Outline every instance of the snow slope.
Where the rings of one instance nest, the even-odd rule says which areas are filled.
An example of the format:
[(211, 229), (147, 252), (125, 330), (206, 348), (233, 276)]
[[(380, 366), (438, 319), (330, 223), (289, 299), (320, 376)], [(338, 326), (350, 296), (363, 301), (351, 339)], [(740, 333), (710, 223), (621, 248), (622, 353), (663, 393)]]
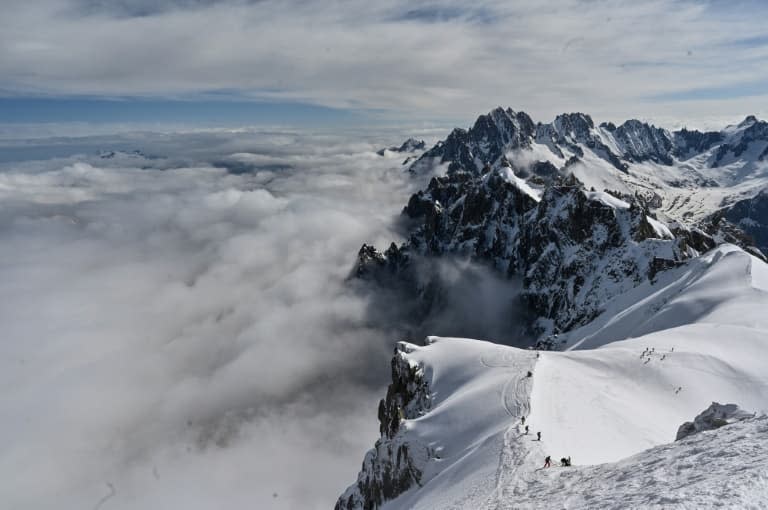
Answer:
[[(764, 414), (768, 407), (768, 314), (768, 265), (732, 246), (722, 246), (621, 296), (604, 315), (567, 338), (570, 351), (539, 353), (465, 339), (433, 338), (426, 347), (407, 346), (409, 359), (422, 367), (433, 397), (431, 408), (415, 419), (405, 420), (396, 441), (417, 441), (432, 448), (436, 456), (424, 462), (421, 484), (382, 506), (388, 508), (535, 508), (554, 505), (560, 508), (700, 508), (717, 502), (727, 507), (756, 508), (768, 503), (768, 422)], [(758, 414), (757, 418), (674, 441), (678, 427), (715, 401), (735, 404)], [(572, 456), (574, 467), (541, 469), (546, 454), (557, 464), (561, 457)], [(521, 416), (532, 429), (524, 435)], [(543, 440), (537, 442), (533, 433), (541, 431)]]
[[(748, 409), (768, 410), (768, 371), (764, 368), (768, 354), (768, 321), (764, 311), (768, 309), (768, 266), (734, 247), (723, 246), (664, 276), (665, 282), (645, 285), (619, 300), (626, 302), (644, 293), (650, 295), (616, 314), (613, 309), (603, 315), (610, 320), (599, 332), (602, 340), (637, 337), (607, 344), (596, 350), (549, 353), (542, 355), (532, 399), (535, 404), (531, 420), (546, 424), (551, 446), (559, 451), (570, 452), (580, 464), (614, 461), (645, 448), (668, 441), (682, 422), (694, 416), (712, 401), (735, 402)], [(596, 334), (575, 343), (576, 348), (596, 347)], [(653, 349), (653, 354), (641, 356), (647, 348)]]
[(618, 509), (699, 509), (717, 507), (762, 510), (768, 501), (768, 451), (764, 444), (768, 435), (768, 417), (764, 416), (758, 418), (726, 426), (714, 431), (701, 432), (681, 441), (660, 445), (615, 463), (538, 470), (527, 491), (504, 500), (495, 509), (542, 508), (585, 509), (605, 508)]
[[(433, 393), (432, 409), (422, 417), (406, 421), (403, 433), (408, 439), (431, 446), (438, 455), (425, 466), (422, 478), (425, 487), (409, 491), (383, 508), (469, 508), (482, 501), (493, 500), (504, 483), (510, 479), (509, 469), (499, 469), (500, 465), (510, 467), (516, 465), (517, 453), (528, 451), (520, 446), (523, 437), (520, 418), (529, 412), (529, 396), (533, 379), (526, 374), (534, 369), (535, 353), (475, 340), (430, 337), (430, 344), (424, 348), (408, 345), (409, 359), (422, 366)], [(538, 453), (532, 434), (524, 437), (528, 446)]]
[[(548, 445), (558, 455), (572, 455), (575, 463), (590, 464), (615, 461), (649, 447), (673, 440), (679, 425), (692, 418), (713, 401), (734, 402), (747, 409), (768, 411), (768, 372), (765, 368), (768, 351), (767, 331), (735, 326), (696, 324), (667, 330), (638, 338), (614, 343), (598, 350), (543, 354), (538, 367), (532, 398), (533, 408), (530, 420), (542, 429)], [(651, 356), (640, 357), (646, 346), (656, 350)]]

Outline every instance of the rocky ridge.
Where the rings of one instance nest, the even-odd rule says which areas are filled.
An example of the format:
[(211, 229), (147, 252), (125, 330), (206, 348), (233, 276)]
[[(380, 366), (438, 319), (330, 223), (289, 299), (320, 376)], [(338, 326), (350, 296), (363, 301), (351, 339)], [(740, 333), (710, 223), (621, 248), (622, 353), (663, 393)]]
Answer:
[(403, 420), (416, 418), (429, 410), (431, 406), (431, 392), (422, 367), (415, 363), (407, 357), (410, 348), (409, 344), (401, 342), (396, 346), (391, 365), (392, 382), (387, 389), (386, 397), (379, 402), (378, 417), (380, 425), (380, 436), (373, 448), (366, 453), (357, 482), (346, 490), (339, 498), (335, 506), (335, 510), (374, 510), (380, 507), (383, 502), (393, 499), (413, 487), (420, 485), (423, 466), (436, 455), (429, 447), (414, 441), (401, 431)]
[[(618, 126), (604, 123), (597, 127), (588, 115), (577, 113), (559, 115), (551, 124), (536, 124), (527, 114), (499, 108), (479, 117), (470, 130), (454, 129), (447, 138), (424, 153), (408, 170), (416, 176), (434, 171), (436, 164), (446, 172), (430, 179), (425, 189), (413, 194), (402, 212), (411, 225), (406, 242), (381, 253), (367, 244), (360, 250), (354, 274), (381, 282), (393, 279), (407, 282), (418, 298), (431, 297), (435, 291), (414, 272), (413, 257), (462, 256), (489, 264), (505, 275), (523, 278), (523, 301), (532, 318), (530, 330), (539, 337), (583, 325), (599, 314), (607, 301), (656, 275), (724, 242), (734, 243), (762, 257), (750, 236), (727, 215), (719, 214), (693, 224), (657, 214), (663, 203), (659, 195), (627, 178), (629, 193), (608, 189), (588, 189), (569, 168), (588, 158), (598, 157), (624, 176), (639, 162), (670, 166), (681, 154), (705, 148), (717, 151), (744, 153), (743, 145), (768, 143), (768, 132), (763, 133), (765, 123), (752, 118), (720, 134), (683, 130), (672, 133), (633, 119)], [(535, 156), (520, 161), (521, 151)]]
[(437, 164), (448, 164), (448, 171), (464, 170), (473, 173), (481, 172), (487, 164), (493, 168), (506, 164), (514, 167), (519, 166), (507, 157), (511, 151), (543, 145), (556, 157), (567, 160), (584, 157), (585, 148), (624, 172), (631, 163), (649, 161), (668, 166), (673, 165), (676, 160), (686, 160), (715, 148), (708, 163), (710, 167), (720, 166), (727, 157), (740, 158), (753, 144), (764, 145), (755, 155), (760, 162), (768, 157), (768, 123), (749, 116), (739, 124), (719, 132), (682, 129), (672, 132), (635, 119), (630, 119), (618, 126), (604, 122), (597, 127), (589, 115), (582, 113), (569, 113), (558, 115), (552, 123), (536, 123), (525, 113), (499, 107), (479, 117), (470, 129), (454, 129), (446, 138), (424, 153), (409, 169), (413, 173), (422, 173)]

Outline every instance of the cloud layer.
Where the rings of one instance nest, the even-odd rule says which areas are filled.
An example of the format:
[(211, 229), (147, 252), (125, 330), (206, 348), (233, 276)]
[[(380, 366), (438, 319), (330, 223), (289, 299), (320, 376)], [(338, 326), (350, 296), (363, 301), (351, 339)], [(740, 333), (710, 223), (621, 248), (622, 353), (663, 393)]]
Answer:
[(79, 0), (6, 1), (5, 11), (14, 13), (0, 20), (0, 88), (11, 94), (35, 93), (196, 97), (200, 94), (305, 102), (341, 108), (371, 110), (395, 116), (468, 118), (498, 105), (511, 105), (544, 120), (561, 111), (586, 110), (602, 119), (619, 120), (636, 116), (672, 122), (682, 119), (701, 121), (724, 116), (735, 119), (746, 113), (767, 113), (768, 104), (763, 85), (768, 84), (768, 38), (764, 27), (765, 5), (749, 0), (732, 2), (661, 0), (646, 2), (611, 0), (478, 1), (471, 4), (449, 0), (436, 2), (387, 0), (373, 4), (347, 1), (324, 2), (284, 1), (184, 1), (138, 2)]
[(169, 158), (116, 153), (110, 157), (80, 156), (3, 164), (0, 168), (0, 357), (0, 502), (10, 508), (104, 508), (327, 508), (354, 477), (363, 454), (377, 436), (376, 410), (397, 332), (370, 323), (370, 300), (344, 283), (361, 242), (386, 242), (398, 235), (391, 228), (412, 183), (403, 179), (399, 163), (373, 154), (380, 145), (367, 140), (291, 133), (215, 132), (148, 137), (136, 143), (145, 150), (164, 148)]

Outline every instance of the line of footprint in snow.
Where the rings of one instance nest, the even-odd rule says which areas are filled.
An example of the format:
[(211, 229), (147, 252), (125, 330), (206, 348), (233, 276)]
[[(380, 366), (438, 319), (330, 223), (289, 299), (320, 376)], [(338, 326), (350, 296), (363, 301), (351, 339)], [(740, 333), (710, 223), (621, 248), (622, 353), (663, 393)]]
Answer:
[[(503, 385), (501, 398), (503, 407), (515, 421), (504, 433), (503, 445), (496, 474), (495, 490), (483, 508), (498, 510), (506, 507), (519, 496), (535, 490), (537, 485), (542, 483), (541, 477), (535, 473), (542, 470), (537, 459), (544, 459), (545, 455), (541, 442), (537, 440), (535, 434), (526, 435), (523, 431), (524, 422), (519, 419), (530, 414), (530, 396), (533, 379), (532, 374), (539, 353), (521, 356), (513, 351), (501, 350), (489, 355), (481, 355), (480, 363), (489, 368), (509, 368), (515, 375)], [(640, 354), (640, 359), (646, 364), (653, 360), (662, 362), (668, 359), (674, 351), (674, 346), (669, 352), (660, 353), (653, 348), (648, 348)], [(682, 391), (682, 386), (670, 386), (676, 395)]]

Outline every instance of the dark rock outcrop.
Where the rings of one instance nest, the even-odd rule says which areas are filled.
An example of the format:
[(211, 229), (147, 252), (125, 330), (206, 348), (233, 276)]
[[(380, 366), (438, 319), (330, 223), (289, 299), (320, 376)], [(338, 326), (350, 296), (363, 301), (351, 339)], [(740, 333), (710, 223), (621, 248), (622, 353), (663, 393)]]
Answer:
[(335, 510), (376, 510), (385, 502), (395, 498), (412, 487), (420, 485), (424, 466), (435, 454), (429, 447), (408, 440), (399, 432), (403, 420), (415, 418), (425, 413), (431, 406), (431, 396), (428, 383), (425, 379), (422, 367), (412, 364), (405, 355), (410, 344), (398, 343), (391, 363), (392, 371), (392, 382), (388, 388), (386, 397), (379, 402), (378, 416), (381, 436), (376, 442), (374, 447), (366, 455), (356, 483), (348, 488), (339, 498), (335, 506)]
[[(364, 247), (355, 270), (363, 275), (384, 271), (405, 276), (398, 268), (409, 267), (409, 260), (415, 257), (431, 257), (457, 254), (490, 264), (503, 274), (521, 278), (523, 306), (537, 322), (529, 325), (535, 333), (548, 333), (554, 330), (562, 331), (585, 323), (601, 312), (606, 301), (653, 276), (661, 267), (652, 260), (661, 259), (678, 262), (700, 253), (697, 247), (704, 248), (714, 244), (706, 234), (698, 231), (692, 234), (681, 228), (677, 237), (651, 217), (650, 211), (640, 199), (630, 196), (618, 198), (607, 193), (586, 191), (577, 179), (557, 177), (543, 190), (534, 188), (514, 175), (509, 167), (476, 174), (458, 171), (432, 179), (426, 189), (413, 195), (404, 210), (414, 225), (406, 243), (399, 247), (391, 246), (384, 255)], [(409, 274), (403, 278), (417, 280), (415, 275)]]
[(739, 201), (727, 208), (722, 212), (722, 216), (733, 224), (737, 226), (754, 241), (754, 246), (764, 254), (768, 254), (768, 191), (764, 191), (751, 198)]
[(732, 423), (749, 419), (755, 417), (755, 413), (751, 413), (744, 410), (735, 404), (720, 404), (714, 401), (710, 406), (701, 413), (691, 422), (685, 422), (679, 428), (675, 440), (680, 440), (693, 434), (708, 430), (713, 430)]
[(398, 147), (394, 146), (382, 149), (376, 152), (379, 156), (384, 156), (387, 151), (399, 153), (410, 153), (424, 150), (426, 147), (426, 142), (423, 140), (417, 140), (413, 138), (409, 138), (402, 144)]

